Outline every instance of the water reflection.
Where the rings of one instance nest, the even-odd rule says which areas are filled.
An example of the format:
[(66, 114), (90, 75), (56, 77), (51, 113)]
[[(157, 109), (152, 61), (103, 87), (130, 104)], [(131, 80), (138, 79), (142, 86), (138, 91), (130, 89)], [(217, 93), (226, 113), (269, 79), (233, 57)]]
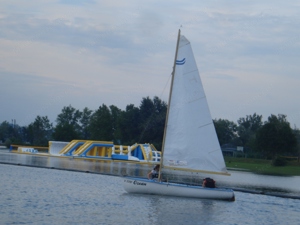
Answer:
[(228, 180), (228, 182), (233, 181), (236, 187), (241, 187), (245, 188), (265, 191), (282, 192), (286, 193), (293, 192), (300, 194), (300, 176), (293, 176), (289, 177), (279, 176), (261, 175), (252, 173), (245, 172), (241, 172), (233, 171), (231, 176)]
[(121, 176), (125, 175), (132, 176), (141, 177), (145, 177), (149, 171), (152, 167), (151, 165), (143, 164), (138, 164), (127, 162), (116, 162), (107, 160), (85, 159), (81, 159), (69, 157), (54, 157), (48, 156), (34, 155), (11, 153), (6, 153), (0, 152), (0, 162), (6, 163), (27, 165), (30, 166), (35, 166), (51, 168), (84, 171), (89, 172)]
[[(152, 166), (145, 164), (138, 164), (126, 162), (117, 162), (104, 160), (84, 159), (79, 159), (68, 157), (53, 157), (37, 155), (19, 154), (0, 151), (0, 162), (33, 166), (81, 171), (85, 171), (110, 175), (122, 176), (125, 175), (139, 177), (146, 177), (148, 172), (151, 170)], [(276, 192), (287, 193), (300, 196), (300, 176), (286, 177), (278, 176), (260, 175), (247, 172), (235, 171), (230, 171), (232, 176), (212, 176), (217, 182), (217, 186), (223, 186), (233, 188), (244, 188), (254, 190), (259, 190), (269, 192)], [(168, 176), (169, 181), (184, 182), (199, 184), (200, 186), (202, 178), (206, 175), (196, 173), (192, 173), (187, 176), (186, 173), (177, 171), (164, 171)]]
[[(155, 215), (157, 219), (157, 224), (178, 224), (178, 221), (182, 221), (182, 223), (187, 224), (195, 224), (195, 221), (199, 221), (199, 224), (210, 224), (210, 221), (212, 221), (218, 216), (220, 212), (215, 207), (215, 202), (213, 201), (202, 199), (196, 202), (194, 199), (184, 198), (180, 198), (180, 204), (178, 204), (178, 199), (173, 197), (163, 196), (157, 196), (151, 200), (151, 205), (149, 211), (149, 217)], [(201, 218), (201, 221), (198, 219)], [(168, 221), (165, 220), (168, 219)], [(193, 223), (190, 222), (193, 221)]]

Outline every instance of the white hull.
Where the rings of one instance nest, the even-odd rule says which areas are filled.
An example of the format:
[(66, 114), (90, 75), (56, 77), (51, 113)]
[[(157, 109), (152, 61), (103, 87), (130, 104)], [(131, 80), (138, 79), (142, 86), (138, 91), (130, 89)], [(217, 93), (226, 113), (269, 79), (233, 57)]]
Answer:
[(124, 179), (123, 185), (125, 190), (129, 193), (151, 194), (172, 196), (185, 197), (197, 198), (223, 200), (234, 201), (235, 199), (234, 193), (232, 189), (214, 188), (205, 188), (201, 186), (194, 186), (182, 184), (162, 182), (157, 182), (157, 181), (140, 178), (129, 177)]

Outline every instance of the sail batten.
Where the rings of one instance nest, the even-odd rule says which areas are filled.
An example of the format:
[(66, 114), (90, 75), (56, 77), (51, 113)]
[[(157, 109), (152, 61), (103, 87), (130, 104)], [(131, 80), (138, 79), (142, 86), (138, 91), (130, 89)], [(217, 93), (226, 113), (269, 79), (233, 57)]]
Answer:
[(191, 101), (188, 102), (191, 103), (195, 101), (202, 100), (200, 99), (206, 98), (206, 96), (202, 96), (204, 97), (201, 97), (197, 99), (195, 99)]
[(200, 129), (206, 126), (208, 126), (214, 123), (211, 123), (213, 122), (206, 124), (204, 124), (198, 127)]
[(182, 74), (185, 75), (198, 71), (199, 70), (193, 70), (195, 71), (191, 71), (184, 73)]

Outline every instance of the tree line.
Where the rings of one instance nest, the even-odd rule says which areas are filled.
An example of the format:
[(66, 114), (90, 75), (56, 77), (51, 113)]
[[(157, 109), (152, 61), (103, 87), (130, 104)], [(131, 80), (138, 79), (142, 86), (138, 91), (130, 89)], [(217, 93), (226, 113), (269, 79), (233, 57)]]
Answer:
[(287, 116), (282, 114), (276, 115), (270, 115), (266, 121), (262, 121), (262, 116), (255, 113), (252, 115), (247, 115), (246, 117), (238, 119), (237, 123), (224, 119), (214, 120), (214, 123), (218, 137), (221, 146), (243, 146), (246, 153), (251, 154), (258, 155), (264, 158), (274, 159), (277, 155), (288, 156), (300, 156), (300, 130), (297, 128), (292, 129), (289, 122), (287, 120)]
[(11, 144), (24, 144), (38, 146), (48, 146), (48, 141), (52, 140), (59, 141), (64, 141), (68, 142), (75, 139), (111, 141), (115, 144), (132, 145), (135, 143), (151, 143), (160, 150), (163, 136), (167, 104), (157, 97), (151, 98), (147, 97), (142, 99), (139, 108), (131, 104), (127, 105), (124, 111), (113, 105), (109, 106), (102, 104), (97, 110), (93, 111), (86, 107), (81, 111), (71, 106), (65, 106), (57, 117), (55, 126), (50, 121), (47, 116), (37, 116), (34, 121), (27, 126), (20, 126), (11, 124), (6, 121), (2, 122), (0, 126), (0, 140), (8, 146)]
[[(34, 121), (27, 126), (20, 126), (11, 124), (6, 121), (2, 122), (0, 126), (0, 140), (8, 146), (11, 144), (24, 144), (38, 146), (48, 146), (48, 141), (52, 140), (68, 142), (75, 139), (113, 141), (114, 144), (131, 145), (135, 143), (152, 143), (159, 150), (161, 149), (167, 108), (167, 104), (157, 97), (151, 98), (147, 97), (142, 99), (138, 108), (132, 104), (127, 105), (124, 111), (113, 105), (109, 106), (102, 104), (98, 109), (93, 111), (86, 107), (81, 111), (71, 106), (65, 106), (57, 117), (55, 126), (49, 120), (47, 116), (37, 116)], [(278, 155), (295, 155), (299, 154), (300, 132), (296, 127), (292, 129), (287, 119), (286, 115), (272, 115), (268, 117), (267, 121), (262, 121), (262, 116), (255, 113), (239, 119), (238, 118), (237, 123), (224, 119), (215, 119), (213, 120), (221, 147), (239, 146), (243, 146), (246, 153), (251, 154), (259, 154), (264, 157), (273, 158)]]

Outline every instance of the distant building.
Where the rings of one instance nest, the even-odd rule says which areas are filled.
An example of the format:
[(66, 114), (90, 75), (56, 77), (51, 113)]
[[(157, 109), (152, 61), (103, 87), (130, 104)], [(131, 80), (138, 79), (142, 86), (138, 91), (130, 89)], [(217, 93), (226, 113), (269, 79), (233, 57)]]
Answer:
[(244, 153), (245, 148), (242, 146), (238, 146), (231, 144), (225, 144), (221, 146), (221, 149), (224, 156), (229, 156), (234, 157), (238, 154), (244, 154), (245, 152)]

